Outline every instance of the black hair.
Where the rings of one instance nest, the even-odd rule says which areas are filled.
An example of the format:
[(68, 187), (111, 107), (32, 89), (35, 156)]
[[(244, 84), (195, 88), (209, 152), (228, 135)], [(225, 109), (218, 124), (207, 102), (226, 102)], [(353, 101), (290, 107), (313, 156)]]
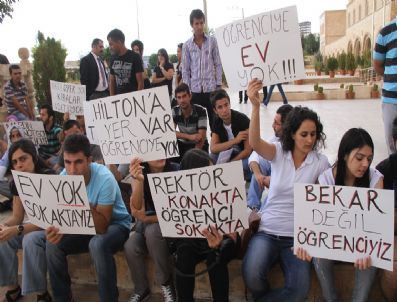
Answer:
[(34, 144), (31, 140), (25, 138), (21, 138), (21, 139), (13, 143), (10, 147), (8, 153), (8, 158), (10, 165), (9, 164), (9, 169), (13, 169), (12, 162), (12, 157), (15, 152), (19, 149), (20, 149), (25, 153), (31, 154), (35, 169), (34, 171), (37, 173), (44, 169), (45, 169), (45, 165), (43, 161), (38, 155), (36, 148)]
[(190, 94), (190, 90), (188, 85), (186, 83), (182, 83), (178, 85), (175, 90), (175, 98), (177, 94), (183, 92), (187, 92), (185, 93)]
[(228, 100), (230, 104), (230, 98), (226, 91), (223, 89), (218, 89), (212, 93), (210, 98), (211, 100), (212, 107), (215, 108), (216, 106), (216, 102), (221, 99), (225, 98), (229, 99)]
[(208, 166), (212, 164), (212, 161), (208, 153), (202, 150), (197, 148), (193, 148), (193, 149), (188, 150), (184, 155), (180, 163), (180, 170), (187, 170), (191, 169), (204, 167)]
[[(345, 185), (345, 179), (347, 170), (346, 157), (350, 154), (352, 150), (366, 146), (369, 146), (374, 152), (374, 145), (371, 137), (367, 131), (361, 128), (351, 128), (344, 134), (339, 145), (337, 159), (336, 163), (334, 165), (336, 168), (335, 185)], [(370, 183), (369, 173), (370, 173), (369, 167), (362, 177), (355, 179), (354, 186), (359, 187), (364, 187), (368, 188)]]
[(91, 156), (91, 152), (90, 143), (87, 137), (81, 134), (73, 134), (71, 135), (66, 137), (63, 147), (63, 152), (75, 154), (81, 152), (83, 152), (86, 157), (90, 157)]
[[(160, 49), (159, 49), (157, 53), (163, 56), (164, 56), (165, 60), (165, 63), (169, 63), (169, 57), (167, 52), (166, 49), (162, 48)], [(158, 61), (158, 66), (160, 63), (158, 59)]]
[(16, 64), (11, 64), (9, 67), (9, 74), (11, 75), (12, 74), (12, 70), (20, 69), (20, 66)]
[(182, 49), (183, 45), (183, 43), (180, 43), (176, 46), (181, 49)]
[(283, 124), (288, 114), (293, 108), (294, 107), (289, 104), (284, 104), (277, 109), (276, 113), (281, 115), (281, 124)]
[(282, 133), (280, 139), (282, 145), (283, 151), (293, 151), (295, 146), (295, 142), (292, 136), (293, 136), (300, 127), (302, 123), (306, 120), (310, 120), (314, 122), (316, 126), (316, 141), (313, 146), (313, 150), (316, 150), (320, 147), (324, 146), (326, 136), (323, 131), (323, 126), (316, 112), (306, 107), (296, 106), (289, 112), (284, 123), (282, 125)]
[(198, 9), (194, 9), (194, 11), (193, 9), (190, 15), (190, 24), (192, 27), (194, 19), (203, 19), (205, 23), (205, 16), (202, 10)]
[(77, 126), (80, 130), (80, 124), (77, 120), (73, 120), (71, 119), (64, 122), (63, 127), (63, 131), (66, 131), (74, 127), (75, 126)]
[(144, 45), (142, 41), (138, 40), (134, 40), (131, 44), (131, 48), (134, 48), (132, 47), (137, 46), (139, 50), (141, 56), (142, 56), (144, 48)]
[(392, 136), (394, 141), (397, 141), (397, 116), (396, 116), (393, 121)]
[(92, 42), (91, 46), (92, 48), (99, 45), (102, 41), (103, 44), (103, 41), (101, 39), (97, 38), (95, 38)]
[(125, 37), (122, 31), (118, 29), (113, 29), (108, 33), (107, 38), (108, 39), (110, 38), (112, 41), (117, 42), (119, 41), (124, 44), (125, 40)]
[(51, 117), (51, 116), (54, 117), (55, 115), (55, 113), (51, 105), (47, 104), (43, 104), (40, 108), (40, 110), (42, 109), (46, 109), (47, 111), (48, 116)]

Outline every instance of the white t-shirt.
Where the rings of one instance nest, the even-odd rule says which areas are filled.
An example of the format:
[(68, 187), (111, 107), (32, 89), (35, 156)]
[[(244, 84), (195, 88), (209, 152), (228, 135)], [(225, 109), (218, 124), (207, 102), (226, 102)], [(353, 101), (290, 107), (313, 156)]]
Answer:
[(285, 152), (282, 148), (281, 143), (278, 142), (274, 144), (276, 147), (276, 154), (271, 163), (271, 179), (269, 191), (266, 204), (261, 208), (261, 221), (259, 230), (274, 235), (293, 237), (294, 225), (294, 183), (310, 183), (315, 184), (320, 174), (330, 167), (328, 160), (326, 156), (315, 151), (311, 151), (307, 156), (305, 160), (299, 168), (295, 169), (291, 151)]
[[(259, 164), (261, 156), (255, 151), (253, 151), (250, 156), (248, 160), (248, 164), (252, 163), (250, 162), (255, 162)], [(279, 138), (275, 136), (273, 136), (267, 141), (270, 143), (272, 143), (279, 142)]]
[[(319, 184), (324, 185), (335, 185), (335, 177), (334, 179), (332, 168), (329, 168), (320, 175), (318, 179)], [(370, 183), (369, 188), (374, 188), (379, 181), (383, 176), (379, 171), (375, 169), (370, 167)]]

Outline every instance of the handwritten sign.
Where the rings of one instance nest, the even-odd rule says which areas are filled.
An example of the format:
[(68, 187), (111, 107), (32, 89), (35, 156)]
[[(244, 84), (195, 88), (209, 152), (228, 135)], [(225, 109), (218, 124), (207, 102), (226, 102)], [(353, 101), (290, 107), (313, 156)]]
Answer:
[(54, 226), (60, 229), (60, 232), (64, 234), (94, 234), (96, 233), (87, 195), (83, 176), (70, 176), (50, 175), (34, 174), (16, 171), (12, 170), (13, 177), (18, 193), (30, 222), (44, 229), (50, 226)]
[(136, 156), (141, 158), (145, 161), (175, 157), (179, 156), (177, 141), (174, 123), (172, 117), (170, 102), (167, 86), (160, 87), (124, 94), (84, 102), (84, 106), (86, 129), (87, 135), (91, 142), (99, 145), (101, 149), (106, 164), (120, 164), (129, 163), (132, 157)]
[(52, 101), (53, 109), (56, 111), (64, 113), (68, 111), (73, 118), (77, 115), (83, 115), (83, 103), (86, 99), (86, 89), (85, 85), (59, 82), (51, 80), (50, 85)]
[(22, 129), (24, 133), (23, 137), (25, 137), (29, 139), (36, 145), (44, 145), (48, 144), (46, 133), (44, 129), (44, 127), (43, 122), (39, 121), (13, 121), (9, 122), (3, 123), (3, 125), (7, 133), (8, 133), (8, 131), (14, 127), (19, 128), (17, 129)]
[(323, 258), (353, 262), (358, 259), (371, 256), (372, 265), (380, 268), (389, 270), (393, 270), (394, 214), (394, 192), (390, 190), (337, 186), (295, 184), (294, 191), (294, 247), (304, 247), (312, 256)]
[(246, 197), (243, 170), (241, 160), (230, 163), (182, 171), (154, 174), (148, 174), (151, 192), (163, 237), (203, 237), (202, 230), (210, 225), (216, 225), (219, 232), (224, 234), (239, 232), (248, 227), (248, 220), (246, 208)]
[(217, 41), (223, 67), (229, 88), (235, 91), (246, 89), (249, 81), (254, 78), (262, 80), (264, 86), (274, 84), (300, 79), (305, 77), (304, 63), (296, 6), (288, 7), (252, 16), (220, 27), (215, 30), (215, 34)]

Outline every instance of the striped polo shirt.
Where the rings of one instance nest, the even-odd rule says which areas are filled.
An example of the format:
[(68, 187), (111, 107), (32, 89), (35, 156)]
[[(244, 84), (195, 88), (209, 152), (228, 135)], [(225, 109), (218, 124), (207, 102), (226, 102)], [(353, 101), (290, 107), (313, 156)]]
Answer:
[(46, 134), (48, 143), (47, 145), (40, 145), (38, 150), (39, 154), (40, 157), (45, 160), (53, 156), (56, 156), (61, 147), (60, 141), (59, 141), (58, 137), (59, 133), (63, 130), (57, 125), (55, 123), (49, 131), (45, 130)]
[[(192, 110), (191, 114), (187, 119), (183, 116), (182, 111), (179, 105), (172, 108), (172, 114), (174, 123), (178, 126), (180, 133), (194, 134), (198, 133), (198, 129), (207, 129), (207, 112), (205, 108), (199, 105), (192, 104)], [(195, 143), (185, 140), (181, 140), (188, 143)]]
[(26, 86), (24, 82), (21, 81), (17, 86), (13, 85), (13, 84), (11, 80), (9, 80), (4, 87), (4, 92), (7, 109), (8, 113), (11, 114), (18, 111), (13, 102), (13, 97), (15, 97), (21, 106), (27, 111), (27, 105), (25, 101), (25, 97), (28, 95), (28, 91)]
[(373, 54), (373, 59), (375, 60), (384, 62), (384, 83), (382, 91), (382, 99), (384, 103), (397, 104), (397, 25), (396, 23), (397, 19), (395, 19), (380, 30), (376, 43), (375, 48)]

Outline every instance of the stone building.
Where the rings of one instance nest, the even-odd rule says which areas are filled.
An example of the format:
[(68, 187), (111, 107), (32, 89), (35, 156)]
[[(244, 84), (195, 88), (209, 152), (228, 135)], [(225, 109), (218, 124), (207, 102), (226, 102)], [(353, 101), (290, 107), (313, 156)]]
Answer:
[(380, 29), (386, 24), (396, 17), (396, 1), (392, 0), (349, 0), (345, 10), (341, 10), (325, 11), (320, 17), (320, 50), (323, 55), (328, 56), (336, 56), (343, 51), (347, 52), (351, 51), (355, 55), (359, 54), (361, 55), (367, 50), (372, 50), (374, 46), (374, 42)]

